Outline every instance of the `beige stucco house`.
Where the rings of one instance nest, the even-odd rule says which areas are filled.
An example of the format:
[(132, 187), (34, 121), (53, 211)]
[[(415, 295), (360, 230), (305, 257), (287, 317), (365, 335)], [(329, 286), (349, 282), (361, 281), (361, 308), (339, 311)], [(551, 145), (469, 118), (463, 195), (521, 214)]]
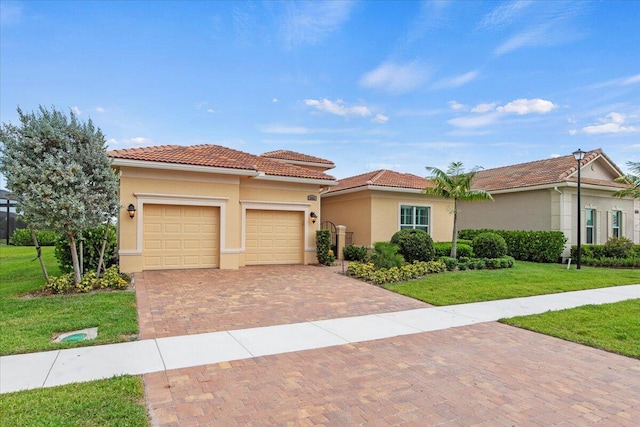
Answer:
[[(461, 204), (458, 213), (458, 229), (476, 229), (483, 228), (509, 230), (535, 230), (562, 231), (568, 239), (566, 256), (571, 245), (577, 245), (577, 160), (571, 154), (561, 157), (478, 171), (472, 184), (473, 188), (488, 190), (495, 202)], [(581, 243), (586, 244), (603, 244), (612, 236), (629, 238), (637, 244), (640, 239), (640, 201), (629, 198), (614, 198), (613, 193), (626, 186), (613, 180), (624, 173), (599, 148), (586, 153), (581, 163)]]
[(378, 170), (371, 172), (339, 180), (338, 185), (328, 188), (322, 192), (322, 220), (338, 225), (346, 226), (346, 231), (352, 233), (352, 244), (360, 246), (370, 246), (379, 241), (389, 241), (394, 233), (405, 228), (418, 228), (427, 231), (435, 241), (450, 241), (453, 228), (453, 202), (439, 198), (427, 197), (422, 191), (430, 184), (425, 178), (410, 174), (405, 174), (387, 170)]
[(121, 272), (130, 272), (157, 269), (204, 268), (236, 269), (242, 266), (261, 264), (307, 264), (316, 262), (315, 233), (319, 226), (320, 203), (320, 190), (336, 184), (335, 179), (324, 172), (334, 167), (331, 161), (288, 151), (273, 151), (259, 156), (215, 145), (181, 146), (171, 145), (109, 151), (114, 166), (120, 173), (120, 198), (122, 207), (119, 218), (119, 251)]

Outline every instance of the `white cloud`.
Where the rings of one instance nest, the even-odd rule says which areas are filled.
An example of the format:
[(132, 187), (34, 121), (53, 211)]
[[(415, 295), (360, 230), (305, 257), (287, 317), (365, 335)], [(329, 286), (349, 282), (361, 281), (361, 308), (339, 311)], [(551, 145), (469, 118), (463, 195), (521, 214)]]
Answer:
[(492, 113), (481, 115), (474, 115), (454, 118), (447, 121), (451, 125), (462, 128), (470, 128), (481, 127), (489, 125), (495, 123), (500, 117), (500, 113)]
[(491, 13), (485, 16), (477, 27), (481, 29), (494, 29), (503, 30), (508, 27), (513, 29), (510, 35), (493, 51), (497, 55), (503, 55), (522, 48), (564, 45), (584, 37), (585, 31), (578, 23), (577, 18), (583, 14), (585, 8), (589, 7), (586, 2), (561, 2), (539, 1), (518, 1), (509, 3), (503, 2)]
[(111, 138), (106, 140), (106, 143), (108, 147), (112, 147), (118, 145), (118, 141), (114, 138)]
[(82, 113), (78, 106), (73, 106), (72, 108), (71, 106), (71, 111), (76, 115), (81, 115)]
[(640, 74), (638, 74), (625, 79), (624, 79), (621, 84), (624, 85), (628, 85), (638, 83), (640, 83)]
[(306, 134), (310, 132), (306, 127), (294, 126), (272, 125), (268, 125), (261, 128), (261, 133), (276, 134)]
[(272, 99), (272, 103), (278, 103), (278, 98), (273, 97), (275, 98)]
[(478, 76), (479, 72), (474, 70), (464, 74), (444, 79), (441, 80), (434, 84), (434, 88), (446, 88), (459, 87), (464, 85), (472, 81)]
[[(475, 114), (458, 117), (448, 120), (447, 123), (460, 128), (476, 128), (490, 125), (496, 122), (508, 114), (524, 115), (529, 114), (546, 114), (558, 107), (550, 101), (541, 99), (518, 99), (501, 106), (496, 107), (497, 103), (481, 103), (472, 108), (471, 112)], [(452, 100), (449, 104), (453, 107), (464, 106)], [(461, 108), (456, 111), (461, 111)]]
[(306, 44), (315, 45), (333, 33), (339, 30), (348, 20), (354, 3), (350, 1), (306, 1), (304, 2), (286, 2), (282, 25), (282, 33), (285, 43), (288, 47)]
[(502, 3), (491, 12), (485, 15), (478, 26), (482, 28), (494, 28), (512, 24), (514, 20), (522, 16), (528, 6), (530, 6), (533, 2), (529, 0), (524, 0), (522, 1), (517, 1)]
[(496, 103), (482, 103), (477, 105), (471, 109), (471, 112), (476, 113), (486, 113), (494, 110), (496, 106)]
[(208, 108), (207, 111), (207, 113), (213, 114), (216, 113), (216, 110), (212, 109), (213, 108)]
[(467, 110), (467, 106), (458, 102), (454, 100), (450, 101), (449, 100), (448, 104), (453, 111), (465, 111)]
[(416, 62), (402, 64), (387, 62), (382, 64), (375, 69), (364, 74), (361, 78), (359, 83), (364, 87), (383, 90), (390, 93), (396, 94), (405, 93), (415, 89), (423, 85), (428, 78), (429, 72), (426, 67)]
[(604, 118), (599, 119), (600, 124), (587, 126), (582, 128), (582, 132), (589, 134), (606, 134), (629, 133), (639, 132), (640, 130), (633, 126), (624, 126), (628, 118), (626, 115), (620, 113), (612, 112)]
[(388, 116), (386, 116), (382, 114), (376, 114), (376, 115), (372, 120), (372, 122), (384, 124), (385, 123), (389, 120)]
[(530, 114), (546, 114), (557, 108), (557, 105), (550, 101), (538, 98), (534, 99), (517, 99), (503, 106), (498, 107), (496, 111), (507, 113), (514, 113), (519, 115)]
[(96, 106), (96, 111), (99, 113), (104, 113), (106, 110), (102, 107), (98, 106), (97, 108)]
[(151, 145), (151, 140), (147, 138), (141, 137), (135, 137), (128, 140), (126, 140), (125, 144), (128, 145), (142, 146), (145, 145)]
[(318, 110), (340, 116), (347, 117), (354, 116), (367, 117), (371, 115), (371, 111), (365, 106), (355, 106), (349, 107), (340, 99), (333, 101), (324, 98), (319, 100), (311, 99), (307, 99), (304, 101), (307, 106), (313, 107)]

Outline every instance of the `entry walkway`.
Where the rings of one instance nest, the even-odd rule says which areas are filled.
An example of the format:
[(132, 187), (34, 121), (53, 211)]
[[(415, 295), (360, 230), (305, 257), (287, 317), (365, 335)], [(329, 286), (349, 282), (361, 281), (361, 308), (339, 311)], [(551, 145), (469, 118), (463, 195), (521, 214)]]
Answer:
[(138, 375), (270, 355), (315, 349), (476, 324), (521, 315), (528, 315), (592, 304), (600, 304), (640, 298), (640, 284), (468, 304), (426, 308), (263, 327), (152, 339), (124, 343), (0, 357), (0, 393), (102, 379), (122, 374)]

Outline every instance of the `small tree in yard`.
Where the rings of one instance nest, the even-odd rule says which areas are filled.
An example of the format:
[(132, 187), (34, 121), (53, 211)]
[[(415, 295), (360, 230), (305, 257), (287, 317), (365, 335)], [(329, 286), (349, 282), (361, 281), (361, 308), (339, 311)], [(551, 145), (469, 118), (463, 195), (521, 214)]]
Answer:
[(453, 216), (454, 214), (453, 225), (452, 245), (450, 257), (456, 258), (457, 254), (457, 223), (458, 201), (464, 201), (466, 202), (484, 200), (493, 200), (492, 196), (484, 190), (471, 188), (473, 178), (477, 172), (477, 167), (468, 172), (464, 171), (462, 162), (452, 162), (446, 172), (434, 167), (426, 167), (427, 170), (433, 174), (429, 179), (433, 182), (433, 186), (427, 187), (424, 191), (426, 195), (440, 197), (454, 200)]
[(36, 112), (25, 113), (18, 107), (20, 126), (4, 123), (0, 131), (0, 169), (6, 176), (8, 188), (12, 191), (17, 201), (17, 209), (31, 227), (55, 231), (67, 237), (71, 251), (75, 284), (80, 283), (81, 276), (76, 243), (83, 230), (99, 226), (117, 214), (119, 207), (118, 194), (118, 178), (111, 166), (111, 162), (106, 152), (105, 138), (100, 129), (95, 127), (91, 120), (81, 123), (72, 111), (68, 117), (54, 108), (50, 111), (41, 106)]

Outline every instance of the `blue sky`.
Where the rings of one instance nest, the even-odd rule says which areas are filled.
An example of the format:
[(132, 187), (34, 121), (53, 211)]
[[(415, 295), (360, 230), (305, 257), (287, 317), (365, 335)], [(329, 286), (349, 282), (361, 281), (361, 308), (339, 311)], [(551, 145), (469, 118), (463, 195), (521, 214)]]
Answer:
[(337, 166), (330, 173), (340, 178), (382, 168), (426, 176), (425, 165), (445, 168), (451, 161), (488, 168), (568, 154), (577, 149), (601, 148), (626, 172), (626, 161), (640, 161), (640, 1), (567, 2), (552, 1), (302, 2), (6, 1), (1, 0), (0, 121), (17, 123), (17, 105), (28, 112), (42, 105), (75, 111), (82, 120), (90, 118), (104, 131), (111, 149), (164, 144), (219, 144), (255, 154), (284, 148), (333, 160)]

